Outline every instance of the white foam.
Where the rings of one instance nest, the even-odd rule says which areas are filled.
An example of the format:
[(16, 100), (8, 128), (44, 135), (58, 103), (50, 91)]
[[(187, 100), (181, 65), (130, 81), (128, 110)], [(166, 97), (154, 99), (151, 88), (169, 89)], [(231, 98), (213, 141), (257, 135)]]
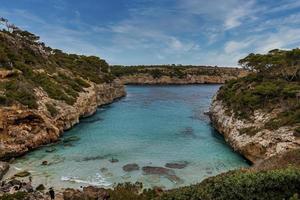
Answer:
[(66, 181), (76, 183), (81, 183), (89, 185), (98, 186), (108, 187), (112, 185), (113, 184), (105, 180), (105, 178), (104, 178), (98, 173), (96, 173), (96, 178), (91, 180), (92, 181), (87, 180), (83, 180), (78, 177), (71, 177), (63, 176), (61, 177), (61, 181)]
[(18, 171), (21, 171), (22, 169), (23, 168), (19, 168), (15, 166), (13, 168)]

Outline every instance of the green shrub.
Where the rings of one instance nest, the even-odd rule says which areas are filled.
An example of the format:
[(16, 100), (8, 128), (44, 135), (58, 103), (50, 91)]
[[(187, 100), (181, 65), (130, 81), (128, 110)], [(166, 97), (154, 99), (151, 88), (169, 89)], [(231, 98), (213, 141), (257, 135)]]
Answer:
[(13, 194), (4, 194), (1, 198), (0, 196), (0, 200), (24, 200), (27, 196), (28, 194), (25, 192), (17, 192)]
[(267, 200), (271, 199), (276, 200), (288, 199), (296, 193), (300, 191), (300, 169), (289, 167), (290, 168), (276, 170), (256, 172), (258, 171), (236, 171), (230, 172), (209, 178), (197, 185), (185, 187), (173, 190), (159, 198), (161, 200), (187, 200), (185, 199), (194, 200), (202, 199), (209, 200), (216, 200), (214, 199), (223, 200), (238, 200), (242, 199), (247, 200), (255, 199), (262, 200)]
[(38, 107), (35, 95), (33, 92), (33, 88), (23, 80), (18, 79), (14, 79), (10, 81), (5, 83), (5, 95), (7, 99), (6, 103), (7, 102), (11, 103), (15, 101), (16, 101), (28, 107), (33, 109)]
[(54, 105), (48, 103), (44, 104), (46, 105), (47, 109), (51, 115), (53, 117), (54, 117), (58, 114), (58, 110), (56, 109)]

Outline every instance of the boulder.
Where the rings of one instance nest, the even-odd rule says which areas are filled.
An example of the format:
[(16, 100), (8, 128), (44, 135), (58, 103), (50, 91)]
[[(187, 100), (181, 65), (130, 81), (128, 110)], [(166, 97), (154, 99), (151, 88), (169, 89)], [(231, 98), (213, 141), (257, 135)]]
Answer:
[(26, 171), (21, 171), (23, 172), (20, 172), (14, 175), (14, 177), (26, 177), (30, 175), (30, 172)]
[(5, 174), (6, 174), (9, 169), (9, 164), (5, 162), (1, 162), (0, 160), (0, 181)]
[(80, 200), (84, 199), (84, 195), (80, 190), (72, 189), (69, 188), (67, 189), (63, 192), (63, 199), (66, 200)]

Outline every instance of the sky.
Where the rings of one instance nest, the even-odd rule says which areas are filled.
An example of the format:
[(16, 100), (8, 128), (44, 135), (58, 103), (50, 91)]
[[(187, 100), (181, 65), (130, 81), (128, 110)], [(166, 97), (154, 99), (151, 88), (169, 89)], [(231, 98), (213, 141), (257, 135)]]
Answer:
[(16, 25), (40, 36), (42, 41), (51, 47), (61, 49), (69, 53), (74, 53), (99, 56), (111, 64), (133, 65), (142, 64), (193, 64), (200, 65), (237, 66), (237, 61), (250, 53), (265, 53), (272, 49), (278, 48), (285, 49), (296, 48), (300, 46), (300, 0), (0, 0), (0, 15)]

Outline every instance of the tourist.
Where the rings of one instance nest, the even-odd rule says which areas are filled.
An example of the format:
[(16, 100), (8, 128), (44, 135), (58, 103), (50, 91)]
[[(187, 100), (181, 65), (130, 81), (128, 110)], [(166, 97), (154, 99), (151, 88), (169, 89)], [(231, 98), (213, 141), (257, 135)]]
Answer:
[(52, 187), (50, 188), (49, 189), (49, 193), (51, 200), (54, 200), (55, 198), (55, 193)]

